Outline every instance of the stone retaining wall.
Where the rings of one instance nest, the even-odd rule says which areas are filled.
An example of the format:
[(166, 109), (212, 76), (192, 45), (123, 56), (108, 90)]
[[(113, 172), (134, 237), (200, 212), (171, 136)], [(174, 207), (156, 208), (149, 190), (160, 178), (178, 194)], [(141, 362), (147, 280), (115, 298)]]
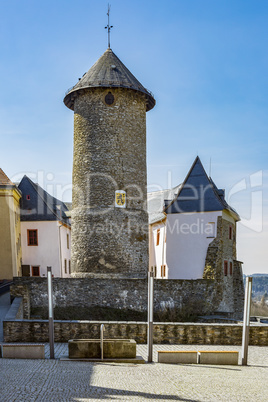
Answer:
[[(206, 324), (184, 323), (154, 323), (154, 344), (190, 344), (241, 345), (242, 339), (242, 324)], [(76, 338), (81, 339), (86, 338), (99, 339), (100, 335), (100, 325), (103, 323), (105, 327), (104, 337), (112, 339), (134, 339), (137, 343), (142, 344), (147, 343), (147, 324), (140, 322), (108, 322), (86, 321), (55, 321), (54, 325), (56, 342), (66, 342), (70, 339)], [(36, 321), (30, 320), (17, 320), (11, 321), (6, 320), (3, 322), (4, 334), (4, 342), (48, 342), (48, 321), (40, 320)], [(250, 345), (268, 346), (268, 325), (254, 325), (250, 326)]]

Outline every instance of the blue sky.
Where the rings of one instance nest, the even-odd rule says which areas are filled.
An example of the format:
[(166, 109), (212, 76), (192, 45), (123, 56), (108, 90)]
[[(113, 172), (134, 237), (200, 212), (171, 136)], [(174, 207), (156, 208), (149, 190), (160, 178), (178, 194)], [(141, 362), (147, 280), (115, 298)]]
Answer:
[[(145, 1), (111, 0), (111, 47), (120, 59), (156, 98), (156, 107), (147, 114), (148, 190), (175, 186), (183, 180), (198, 153), (208, 173), (211, 159), (211, 175), (218, 187), (226, 189), (226, 196), (243, 218), (238, 228), (238, 258), (244, 262), (244, 273), (268, 272), (268, 224), (268, 193), (267, 189), (268, 167), (268, 51), (268, 2), (259, 0), (193, 0)], [(0, 109), (1, 167), (13, 180), (17, 180), (26, 172), (48, 190), (68, 201), (71, 197), (73, 113), (63, 105), (64, 93), (88, 70), (107, 48), (107, 35), (104, 27), (107, 23), (107, 0), (46, 0), (10, 0), (0, 2), (0, 72), (1, 90)]]

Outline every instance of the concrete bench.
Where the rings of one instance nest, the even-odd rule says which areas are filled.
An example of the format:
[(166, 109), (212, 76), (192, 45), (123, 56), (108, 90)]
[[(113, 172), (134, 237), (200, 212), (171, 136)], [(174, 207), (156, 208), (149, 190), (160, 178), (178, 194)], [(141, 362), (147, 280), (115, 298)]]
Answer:
[[(131, 339), (103, 339), (103, 354), (104, 358), (136, 358), (136, 341)], [(98, 339), (74, 339), (68, 341), (69, 358), (101, 358), (101, 341)]]
[(195, 351), (158, 351), (158, 362), (161, 363), (165, 363), (176, 364), (180, 363), (187, 364), (197, 364), (197, 352)]
[(45, 357), (45, 345), (43, 344), (6, 344), (2, 345), (2, 358), (13, 359), (44, 359)]
[(238, 362), (239, 352), (235, 351), (199, 351), (198, 354), (198, 363), (202, 364), (223, 365), (238, 365)]

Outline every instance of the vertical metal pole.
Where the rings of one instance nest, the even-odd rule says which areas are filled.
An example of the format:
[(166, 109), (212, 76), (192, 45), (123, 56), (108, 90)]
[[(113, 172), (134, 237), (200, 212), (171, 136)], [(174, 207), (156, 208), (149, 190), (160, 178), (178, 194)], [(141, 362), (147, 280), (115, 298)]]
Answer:
[(147, 333), (148, 353), (148, 362), (152, 362), (153, 360), (153, 284), (154, 276), (153, 267), (151, 267), (151, 269), (148, 273), (148, 329)]
[(101, 324), (100, 331), (100, 340), (101, 356), (101, 360), (103, 360), (104, 356), (104, 343), (103, 345), (104, 341), (103, 343), (104, 339), (104, 324)]
[(244, 305), (244, 313), (243, 326), (242, 347), (242, 365), (247, 365), (248, 351), (249, 338), (250, 316), (251, 299), (252, 287), (252, 277), (247, 277), (246, 280), (245, 298)]
[(52, 272), (51, 267), (47, 267), (48, 290), (48, 309), (49, 315), (49, 333), (50, 353), (50, 359), (54, 359), (54, 326), (53, 307), (53, 299), (52, 280)]

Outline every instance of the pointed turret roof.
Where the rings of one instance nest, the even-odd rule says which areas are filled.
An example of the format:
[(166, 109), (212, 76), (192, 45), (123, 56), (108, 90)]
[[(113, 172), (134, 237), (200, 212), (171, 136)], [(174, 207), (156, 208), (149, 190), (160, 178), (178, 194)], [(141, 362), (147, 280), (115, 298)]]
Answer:
[(224, 197), (224, 190), (218, 189), (210, 177), (208, 177), (199, 157), (197, 156), (176, 197), (171, 201), (166, 201), (166, 206), (165, 211), (167, 214), (174, 213), (201, 212), (218, 211), (226, 209), (234, 216), (236, 220), (240, 220), (239, 216), (235, 210), (229, 206)]
[(14, 184), (8, 177), (0, 167), (0, 185), (3, 186), (14, 186)]
[(155, 100), (153, 96), (134, 76), (114, 53), (109, 47), (98, 60), (78, 82), (77, 84), (67, 91), (64, 100), (65, 105), (72, 110), (74, 110), (74, 100), (77, 95), (85, 89), (98, 87), (105, 88), (125, 88), (140, 92), (146, 95), (147, 103), (147, 111), (151, 110), (155, 105)]

